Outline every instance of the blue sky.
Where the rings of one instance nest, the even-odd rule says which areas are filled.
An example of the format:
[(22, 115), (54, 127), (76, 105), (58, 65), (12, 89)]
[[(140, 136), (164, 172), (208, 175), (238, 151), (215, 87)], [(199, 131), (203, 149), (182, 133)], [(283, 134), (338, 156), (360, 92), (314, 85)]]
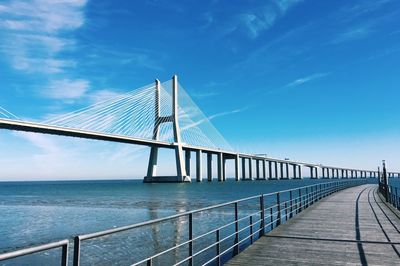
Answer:
[[(71, 111), (105, 98), (149, 84), (156, 78), (166, 80), (176, 73), (187, 91), (207, 116), (214, 117), (212, 121), (229, 143), (239, 151), (255, 153), (266, 153), (271, 156), (334, 165), (374, 169), (384, 157), (392, 170), (399, 170), (400, 130), (399, 116), (400, 82), (400, 2), (395, 0), (345, 0), (189, 1), (154, 0), (150, 1), (105, 1), (67, 0), (59, 1), (41, 0), (29, 1), (0, 1), (0, 106), (24, 119), (40, 121), (55, 114)], [(140, 177), (144, 175), (148, 152), (138, 147), (59, 137), (16, 133), (2, 130), (0, 134), (0, 180), (37, 179), (121, 178)]]

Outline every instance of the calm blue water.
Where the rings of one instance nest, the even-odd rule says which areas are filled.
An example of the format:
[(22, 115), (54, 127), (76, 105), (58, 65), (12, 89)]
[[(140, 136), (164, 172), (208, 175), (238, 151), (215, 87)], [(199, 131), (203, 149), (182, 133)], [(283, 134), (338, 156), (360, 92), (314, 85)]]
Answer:
[[(79, 234), (94, 232), (166, 216), (177, 213), (245, 197), (313, 184), (327, 181), (306, 179), (302, 180), (280, 180), (241, 182), (230, 181), (224, 182), (209, 182), (185, 184), (145, 184), (138, 180), (132, 181), (80, 181), (58, 182), (6, 182), (0, 183), (0, 253), (23, 247), (69, 238)], [(121, 235), (119, 240), (103, 239), (100, 246), (99, 242), (87, 243), (88, 247), (98, 249), (96, 254), (101, 253), (100, 248), (113, 248), (113, 255), (124, 252), (123, 248), (129, 248), (129, 244), (120, 245), (121, 238), (136, 246), (142, 246), (144, 252), (150, 249), (143, 243), (148, 241), (149, 245), (160, 239), (167, 239), (173, 230), (175, 239), (168, 242), (173, 243), (180, 235), (187, 225), (182, 221), (182, 226), (178, 224), (167, 224), (158, 228), (150, 228), (134, 235)], [(217, 214), (203, 217), (197, 217), (196, 223), (204, 226), (212, 221), (223, 224), (225, 217), (223, 211)], [(86, 264), (100, 265), (98, 261), (87, 258)], [(27, 265), (40, 264), (40, 260), (30, 259)], [(114, 262), (111, 255), (110, 261), (105, 260), (104, 265)], [(136, 241), (144, 241), (141, 245)]]

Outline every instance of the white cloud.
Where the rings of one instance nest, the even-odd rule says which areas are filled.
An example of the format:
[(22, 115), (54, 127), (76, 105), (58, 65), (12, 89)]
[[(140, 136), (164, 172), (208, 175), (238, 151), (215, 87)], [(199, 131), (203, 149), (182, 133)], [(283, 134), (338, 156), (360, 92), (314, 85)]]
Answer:
[(50, 153), (57, 153), (61, 152), (60, 148), (56, 145), (56, 143), (51, 140), (48, 136), (41, 134), (36, 133), (22, 132), (17, 131), (13, 133), (15, 134), (15, 135), (24, 139), (28, 141), (32, 144), (38, 148), (39, 148), (45, 152)]
[(327, 76), (331, 74), (329, 73), (317, 73), (315, 74), (301, 78), (297, 79), (292, 82), (291, 82), (284, 86), (286, 87), (295, 87), (300, 86), (311, 81), (313, 81)]
[(74, 66), (76, 62), (57, 57), (57, 53), (74, 47), (74, 39), (65, 35), (70, 31), (75, 30), (84, 24), (85, 20), (83, 11), (87, 0), (65, 0), (61, 1), (41, 0), (24, 1), (20, 0), (8, 1), (0, 5), (0, 52), (4, 53), (9, 59), (13, 67), (18, 70), (30, 72), (34, 72), (49, 73), (49, 74), (62, 72), (65, 68)]
[(346, 42), (351, 41), (359, 40), (368, 37), (373, 31), (371, 25), (367, 24), (368, 25), (363, 25), (358, 27), (354, 27), (347, 30), (339, 34), (333, 39), (331, 43), (334, 44), (338, 44)]
[(79, 79), (81, 80), (60, 79), (62, 80), (53, 80), (48, 87), (44, 92), (45, 96), (56, 99), (74, 99), (79, 98), (85, 95), (85, 94), (89, 88), (89, 82), (86, 80)]
[(250, 108), (248, 107), (243, 107), (245, 108), (241, 108), (229, 111), (218, 113), (211, 115), (207, 117), (194, 122), (185, 126), (181, 128), (182, 131), (198, 126), (206, 122), (209, 122), (214, 119), (220, 117), (233, 114), (242, 112)]
[[(267, 30), (273, 26), (280, 17), (284, 16), (289, 9), (296, 4), (303, 0), (278, 0), (271, 3), (258, 10), (245, 12), (238, 15), (238, 19), (240, 24), (246, 29), (248, 34), (250, 38), (254, 39), (258, 37), (263, 31)], [(230, 27), (229, 33), (237, 29), (236, 25), (235, 27)]]
[(121, 95), (121, 93), (110, 89), (101, 89), (103, 90), (98, 90), (88, 95), (87, 95), (90, 101), (95, 104), (98, 103), (115, 98)]

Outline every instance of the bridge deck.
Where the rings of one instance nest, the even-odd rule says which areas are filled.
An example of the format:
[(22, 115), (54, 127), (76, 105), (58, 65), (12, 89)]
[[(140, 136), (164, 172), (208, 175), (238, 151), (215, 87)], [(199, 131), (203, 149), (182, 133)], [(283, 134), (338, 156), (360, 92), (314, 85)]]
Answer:
[(344, 190), (324, 199), (310, 207), (296, 217), (272, 231), (267, 236), (260, 239), (226, 264), (231, 266), (242, 265), (400, 265), (400, 213), (396, 210), (385, 205), (378, 194), (376, 185), (364, 185)]

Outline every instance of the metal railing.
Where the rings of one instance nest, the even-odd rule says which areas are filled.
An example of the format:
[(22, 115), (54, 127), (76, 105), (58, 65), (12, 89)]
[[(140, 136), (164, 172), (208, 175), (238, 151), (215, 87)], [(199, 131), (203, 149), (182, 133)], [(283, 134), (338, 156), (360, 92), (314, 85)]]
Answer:
[(400, 210), (400, 195), (398, 190), (400, 190), (400, 188), (396, 187), (397, 186), (386, 185), (382, 183), (379, 183), (379, 191), (385, 198), (386, 202), (390, 203), (390, 204), (398, 210)]
[(69, 241), (66, 239), (56, 242), (54, 242), (38, 246), (23, 249), (3, 254), (0, 254), (0, 261), (7, 260), (32, 254), (46, 251), (54, 249), (61, 248), (61, 266), (67, 266), (68, 262), (68, 253)]
[[(168, 253), (175, 251), (184, 247), (187, 248), (187, 256), (182, 259), (173, 262), (172, 265), (180, 265), (184, 264), (193, 265), (206, 265), (212, 263), (221, 264), (221, 260), (231, 251), (233, 257), (240, 252), (241, 247), (251, 243), (259, 237), (265, 234), (266, 229), (270, 228), (271, 230), (319, 200), (326, 196), (345, 188), (352, 186), (359, 185), (366, 181), (360, 180), (349, 180), (343, 181), (329, 182), (261, 195), (246, 198), (178, 214), (163, 218), (95, 233), (75, 237), (74, 246), (74, 266), (80, 266), (81, 247), (82, 241), (107, 236), (121, 232), (149, 225), (159, 224), (166, 221), (177, 219), (184, 217), (188, 220), (187, 240), (150, 256), (136, 261), (131, 265), (152, 265), (156, 259)], [(194, 226), (193, 221), (194, 215), (216, 209), (230, 206), (233, 210), (233, 220), (219, 227), (213, 229), (201, 234), (194, 236), (193, 231)], [(194, 253), (194, 248), (195, 242), (210, 235), (214, 235), (216, 241)], [(239, 205), (244, 205), (248, 207), (248, 201), (257, 201), (257, 210), (249, 213), (249, 209), (245, 210), (245, 215), (239, 218)], [(216, 254), (204, 261), (196, 261), (196, 258), (205, 253), (209, 252), (213, 248)], [(221, 237), (221, 232), (233, 226), (234, 230), (224, 237)], [(233, 239), (233, 244), (221, 249), (222, 245)], [(246, 225), (242, 225), (245, 221), (249, 221)]]
[[(149, 256), (135, 253), (137, 258), (132, 258), (131, 265), (139, 265), (167, 264), (176, 265), (204, 265), (213, 264), (220, 265), (225, 261), (236, 255), (242, 250), (269, 231), (283, 223), (321, 199), (333, 193), (348, 187), (364, 184), (367, 180), (355, 179), (322, 183), (303, 187), (249, 197), (196, 210), (180, 213), (170, 216), (90, 234), (81, 235), (74, 237), (73, 256), (73, 266), (81, 265), (82, 246), (83, 242), (89, 240), (98, 240), (102, 237), (108, 238), (112, 235), (137, 229), (142, 230), (147, 226), (154, 226), (160, 229), (165, 222), (171, 221), (178, 222), (186, 221), (185, 240), (170, 247), (160, 250)], [(225, 216), (233, 218), (224, 224), (201, 233), (195, 234), (195, 224), (194, 219), (196, 215), (201, 215), (214, 210), (223, 211)], [(0, 261), (59, 247), (62, 247), (62, 265), (67, 265), (68, 249), (68, 239), (58, 242), (8, 253), (0, 255)], [(172, 253), (173, 261), (164, 261), (163, 256)], [(208, 245), (203, 247), (200, 243)]]

